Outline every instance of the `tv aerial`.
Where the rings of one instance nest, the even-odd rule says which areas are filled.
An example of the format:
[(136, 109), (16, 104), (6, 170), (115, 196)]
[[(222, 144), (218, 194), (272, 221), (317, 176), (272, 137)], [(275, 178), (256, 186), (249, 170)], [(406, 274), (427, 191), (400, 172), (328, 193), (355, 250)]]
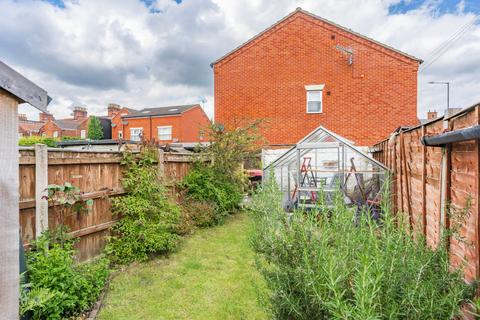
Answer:
[(348, 65), (352, 65), (353, 63), (353, 49), (347, 47), (339, 46), (341, 45), (336, 45), (335, 48), (340, 51), (346, 54), (347, 54), (348, 58)]

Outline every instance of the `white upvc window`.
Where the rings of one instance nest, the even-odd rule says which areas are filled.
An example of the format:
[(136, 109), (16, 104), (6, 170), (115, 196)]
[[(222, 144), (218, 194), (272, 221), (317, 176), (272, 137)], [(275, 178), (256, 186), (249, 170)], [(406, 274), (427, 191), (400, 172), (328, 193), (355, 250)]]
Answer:
[(324, 86), (323, 84), (321, 85), (309, 85), (305, 86), (306, 91), (307, 95), (307, 113), (322, 113), (323, 109), (323, 103), (322, 99), (323, 95), (323, 90)]
[(86, 130), (81, 130), (80, 133), (80, 137), (81, 139), (85, 139), (86, 137)]
[(143, 130), (143, 128), (130, 128), (130, 140), (135, 141), (141, 141), (141, 137)]
[(118, 139), (123, 139), (123, 131), (118, 131)]
[(158, 140), (163, 141), (172, 140), (172, 126), (159, 126), (158, 128), (157, 126), (158, 134)]
[(58, 138), (58, 131), (54, 131), (53, 134), (53, 138)]

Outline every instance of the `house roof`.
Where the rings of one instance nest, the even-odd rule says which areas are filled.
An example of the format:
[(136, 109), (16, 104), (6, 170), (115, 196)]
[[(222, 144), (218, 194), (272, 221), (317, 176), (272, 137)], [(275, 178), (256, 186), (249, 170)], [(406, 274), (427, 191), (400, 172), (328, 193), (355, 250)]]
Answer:
[(82, 124), (86, 119), (75, 120), (73, 119), (60, 119), (52, 121), (61, 129), (64, 130), (75, 130), (79, 127), (78, 126)]
[(187, 105), (169, 106), (153, 108), (147, 108), (140, 110), (136, 110), (127, 115), (121, 117), (123, 118), (138, 118), (154, 116), (165, 116), (178, 115), (194, 107), (201, 106), (198, 104), (190, 104), (192, 105)]
[(18, 123), (19, 128), (21, 131), (32, 132), (39, 132), (40, 128), (45, 124), (45, 122), (35, 121), (28, 120), (26, 121), (19, 121), (19, 125)]
[(211, 67), (218, 63), (229, 56), (262, 36), (272, 29), (295, 15), (299, 13), (304, 14), (318, 20), (347, 32), (361, 38), (380, 46), (413, 60), (414, 60), (422, 64), (423, 60), (422, 60), (385, 44), (361, 34), (350, 29), (335, 23), (329, 20), (316, 15), (312, 13), (302, 9), (300, 7), (286, 16), (269, 27), (232, 50), (215, 61), (211, 63)]

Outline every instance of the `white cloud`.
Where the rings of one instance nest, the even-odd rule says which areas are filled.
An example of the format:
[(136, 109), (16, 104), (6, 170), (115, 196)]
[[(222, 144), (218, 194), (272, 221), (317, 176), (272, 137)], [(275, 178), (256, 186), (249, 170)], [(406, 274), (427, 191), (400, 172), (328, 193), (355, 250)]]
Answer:
[[(428, 1), (422, 7), (403, 13), (389, 14), (389, 5), (399, 3), (401, 0), (365, 0), (360, 3), (356, 0), (194, 0), (185, 0), (180, 4), (167, 0), (156, 1), (150, 8), (136, 0), (114, 1), (97, 1), (91, 0), (67, 1), (62, 9), (41, 1), (26, 0), (20, 1), (2, 0), (0, 6), (0, 59), (14, 67), (46, 89), (54, 99), (49, 109), (59, 116), (69, 115), (72, 105), (85, 104), (94, 114), (104, 114), (107, 103), (114, 102), (134, 107), (158, 106), (170, 104), (199, 102), (202, 96), (207, 97), (206, 112), (213, 115), (213, 76), (209, 64), (250, 37), (273, 24), (298, 6), (423, 59), (428, 63), (431, 51), (442, 43), (474, 17), (463, 0), (448, 13), (439, 12), (440, 1)], [(479, 101), (478, 79), (480, 74), (480, 28), (478, 23), (427, 70), (419, 74), (419, 116), (423, 117), (428, 109), (444, 109), (446, 102), (444, 87), (427, 85), (430, 80), (451, 81), (451, 106), (465, 107)], [(37, 113), (30, 107), (21, 107), (30, 115)]]

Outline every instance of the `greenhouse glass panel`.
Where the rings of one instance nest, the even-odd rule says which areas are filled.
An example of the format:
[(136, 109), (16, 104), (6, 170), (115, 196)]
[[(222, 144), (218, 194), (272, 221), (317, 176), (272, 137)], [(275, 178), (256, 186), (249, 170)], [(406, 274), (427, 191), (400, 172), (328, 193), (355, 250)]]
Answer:
[(341, 191), (346, 204), (359, 207), (366, 206), (379, 206), (381, 194), (384, 187), (388, 170), (384, 165), (363, 152), (346, 139), (321, 126), (308, 135), (264, 169), (264, 176), (267, 180), (269, 175), (273, 174), (275, 179), (283, 194), (283, 207), (287, 210), (298, 208), (314, 208), (319, 206), (320, 202), (328, 206), (332, 204), (335, 193)]

